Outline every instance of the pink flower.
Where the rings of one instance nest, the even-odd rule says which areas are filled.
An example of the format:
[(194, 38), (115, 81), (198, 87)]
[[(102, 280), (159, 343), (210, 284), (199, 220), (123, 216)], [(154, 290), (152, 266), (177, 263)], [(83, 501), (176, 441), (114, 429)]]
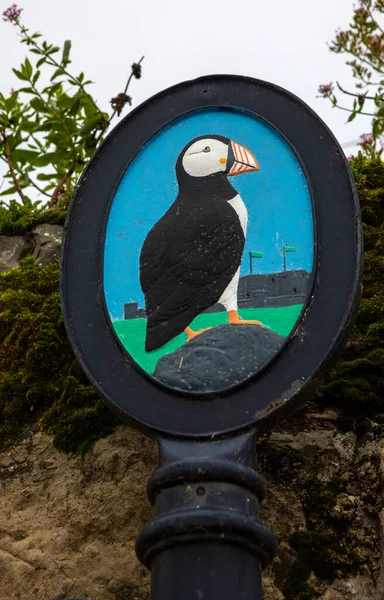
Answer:
[(329, 96), (332, 92), (334, 88), (332, 81), (331, 83), (327, 84), (320, 85), (318, 89), (318, 91), (321, 95), (325, 96)]
[(348, 163), (349, 162), (352, 160), (352, 156), (348, 156), (347, 159)]
[(372, 133), (365, 133), (361, 135), (360, 136), (360, 140), (359, 145), (369, 144), (373, 142), (374, 140)]
[(15, 3), (7, 9), (2, 13), (3, 17), (3, 21), (12, 23), (13, 24), (17, 24), (19, 20), (20, 15), (23, 9), (18, 7)]
[(15, 89), (13, 88), (11, 88), (9, 94), (10, 92), (10, 96), (11, 96), (15, 93)]

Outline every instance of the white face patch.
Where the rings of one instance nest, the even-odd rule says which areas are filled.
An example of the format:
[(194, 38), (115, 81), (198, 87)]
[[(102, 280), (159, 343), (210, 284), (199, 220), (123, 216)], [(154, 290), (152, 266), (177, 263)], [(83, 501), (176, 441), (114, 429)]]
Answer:
[(190, 175), (194, 177), (202, 177), (221, 172), (225, 172), (227, 166), (228, 150), (228, 146), (224, 143), (216, 139), (206, 138), (196, 142), (189, 147), (184, 156), (182, 162), (184, 170)]

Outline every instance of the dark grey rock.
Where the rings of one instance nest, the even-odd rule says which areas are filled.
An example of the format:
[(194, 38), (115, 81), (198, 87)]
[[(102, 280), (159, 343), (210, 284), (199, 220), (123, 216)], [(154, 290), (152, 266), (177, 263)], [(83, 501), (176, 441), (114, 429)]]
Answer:
[(32, 232), (35, 244), (34, 255), (35, 259), (34, 264), (38, 266), (45, 265), (56, 261), (60, 255), (60, 250), (64, 228), (59, 225), (43, 224), (35, 227)]
[(201, 334), (175, 351), (160, 358), (155, 369), (154, 377), (163, 383), (173, 388), (186, 391), (201, 392), (215, 392), (222, 391), (244, 381), (259, 371), (280, 349), (285, 342), (286, 338), (264, 327), (253, 325), (223, 325), (209, 330)]
[(32, 249), (30, 240), (20, 236), (10, 236), (0, 235), (0, 272), (5, 272), (12, 268), (15, 268), (19, 266), (19, 260), (24, 256)]

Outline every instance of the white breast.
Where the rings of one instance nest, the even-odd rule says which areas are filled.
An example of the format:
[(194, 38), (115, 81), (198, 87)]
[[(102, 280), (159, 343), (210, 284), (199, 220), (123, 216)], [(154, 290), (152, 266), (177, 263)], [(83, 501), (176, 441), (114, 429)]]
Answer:
[(238, 216), (241, 226), (243, 230), (244, 236), (246, 236), (247, 225), (248, 219), (248, 215), (246, 207), (241, 198), (239, 194), (227, 203), (232, 206), (236, 212)]

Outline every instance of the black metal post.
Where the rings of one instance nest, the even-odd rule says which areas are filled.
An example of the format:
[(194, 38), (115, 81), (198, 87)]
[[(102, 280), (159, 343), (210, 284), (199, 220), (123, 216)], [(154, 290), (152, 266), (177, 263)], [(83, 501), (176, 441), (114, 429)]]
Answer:
[(252, 274), (252, 252), (249, 252), (250, 264), (250, 274)]
[(248, 433), (219, 441), (201, 442), (162, 438), (159, 442), (159, 466), (148, 482), (148, 496), (155, 509), (155, 517), (143, 530), (137, 539), (136, 550), (138, 557), (152, 572), (151, 600), (262, 600), (261, 569), (269, 563), (275, 554), (277, 545), (275, 537), (260, 521), (258, 507), (264, 496), (264, 486), (262, 478), (255, 470), (255, 432)]
[(286, 249), (287, 248), (283, 247), (283, 267), (285, 273), (286, 270)]

